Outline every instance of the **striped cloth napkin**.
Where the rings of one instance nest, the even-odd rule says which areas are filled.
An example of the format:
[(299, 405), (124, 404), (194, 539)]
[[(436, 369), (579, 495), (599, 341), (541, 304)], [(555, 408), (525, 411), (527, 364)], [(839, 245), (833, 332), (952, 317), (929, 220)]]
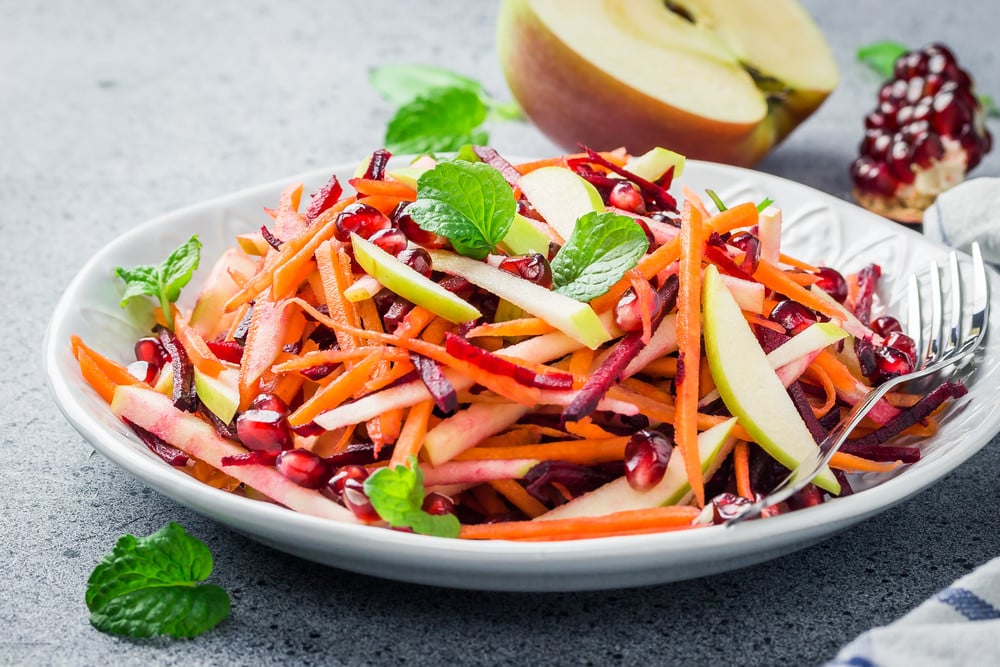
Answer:
[(996, 558), (959, 580), (892, 624), (867, 631), (841, 649), (837, 657), (825, 667), (936, 667), (978, 665), (1000, 665), (1000, 558)]

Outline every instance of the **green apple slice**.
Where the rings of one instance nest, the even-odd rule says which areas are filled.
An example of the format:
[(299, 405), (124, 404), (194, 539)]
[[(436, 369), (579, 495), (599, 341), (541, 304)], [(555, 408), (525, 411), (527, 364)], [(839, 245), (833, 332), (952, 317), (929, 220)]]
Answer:
[(581, 344), (594, 350), (612, 337), (598, 316), (589, 305), (564, 296), (485, 263), (445, 251), (433, 250), (430, 253), (434, 270), (457, 275), (544, 320)]
[(563, 167), (550, 166), (540, 168), (530, 172), (520, 179), (519, 186), (523, 194), (551, 227), (566, 241), (571, 236), (577, 220), (588, 212), (605, 210), (604, 202), (595, 187), (570, 170)]
[[(677, 447), (673, 449), (661, 482), (647, 491), (639, 491), (631, 487), (625, 477), (621, 477), (548, 512), (540, 516), (537, 520), (558, 519), (587, 516), (599, 516), (621, 511), (650, 508), (665, 505), (674, 505), (686, 502), (691, 492), (682, 454)], [(703, 479), (707, 481), (715, 473), (732, 443), (730, 435), (737, 420), (732, 418), (714, 426), (699, 434), (698, 445)]]
[(519, 214), (515, 214), (508, 232), (498, 245), (505, 252), (511, 255), (521, 255), (536, 251), (548, 257), (548, 252), (550, 239), (528, 219)]
[(625, 169), (638, 176), (649, 181), (656, 182), (673, 166), (673, 178), (676, 179), (682, 175), (685, 163), (685, 157), (679, 153), (662, 147), (656, 147), (641, 155), (632, 158), (625, 164)]
[(408, 300), (454, 323), (461, 323), (478, 319), (481, 315), (480, 311), (470, 304), (426, 277), (369, 241), (353, 233), (351, 239), (356, 260), (366, 272), (386, 288)]
[(194, 368), (194, 381), (196, 393), (203, 404), (224, 423), (229, 424), (238, 410), (240, 399), (238, 386), (239, 370), (234, 368), (224, 368), (217, 377), (207, 375)]
[[(703, 331), (706, 355), (712, 375), (725, 405), (764, 450), (789, 470), (794, 470), (801, 461), (815, 457), (817, 445), (780, 381), (716, 268), (710, 265), (705, 269), (703, 295)], [(841, 487), (828, 467), (815, 478), (816, 485), (836, 495)]]

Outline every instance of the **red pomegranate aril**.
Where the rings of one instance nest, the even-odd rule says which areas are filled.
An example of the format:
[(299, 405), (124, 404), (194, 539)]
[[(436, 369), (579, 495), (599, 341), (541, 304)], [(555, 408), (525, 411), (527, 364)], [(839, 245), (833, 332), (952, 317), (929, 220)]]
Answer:
[(872, 331), (884, 337), (893, 332), (902, 332), (902, 326), (897, 318), (890, 316), (881, 316), (871, 321), (869, 327)]
[(662, 479), (673, 450), (673, 443), (665, 436), (657, 431), (641, 430), (634, 434), (626, 445), (624, 456), (625, 470), (625, 477), (632, 488), (641, 491), (649, 490), (658, 484)]
[(645, 202), (641, 193), (637, 187), (629, 181), (623, 180), (615, 185), (611, 190), (608, 201), (610, 205), (623, 210), (639, 214), (645, 214), (646, 210)]
[(876, 355), (876, 362), (878, 378), (884, 381), (913, 371), (913, 364), (907, 354), (900, 350), (889, 347), (884, 347), (877, 350)]
[(253, 451), (278, 452), (292, 448), (292, 433), (287, 421), (287, 407), (281, 399), (271, 394), (261, 394), (248, 409), (237, 417), (237, 434), (244, 446)]
[(262, 393), (257, 395), (248, 407), (248, 409), (259, 410), (269, 410), (287, 415), (290, 410), (284, 400), (275, 394), (269, 393)]
[(336, 501), (342, 501), (345, 483), (349, 480), (356, 480), (362, 482), (367, 478), (369, 474), (368, 470), (364, 466), (355, 464), (348, 464), (336, 469), (321, 490), (324, 495)]
[(377, 231), (391, 227), (391, 222), (387, 216), (377, 209), (359, 201), (348, 206), (336, 216), (334, 234), (337, 239), (344, 242), (349, 241), (351, 233), (356, 233), (363, 238), (368, 239)]
[(432, 274), (432, 262), (429, 253), (421, 247), (411, 247), (405, 249), (396, 255), (396, 258), (422, 275), (429, 278)]
[(325, 485), (330, 476), (329, 466), (324, 459), (307, 449), (296, 448), (283, 451), (278, 455), (275, 464), (279, 472), (288, 479), (303, 487), (314, 489), (318, 489)]
[(431, 492), (426, 495), (421, 508), (430, 515), (438, 515), (455, 514), (456, 510), (454, 502), (447, 496), (435, 492)]
[(143, 361), (155, 367), (158, 372), (169, 359), (169, 356), (164, 349), (159, 339), (155, 337), (145, 337), (137, 340), (134, 346), (134, 352), (137, 361)]
[(153, 365), (146, 361), (137, 360), (128, 365), (127, 369), (130, 375), (150, 385), (154, 384), (159, 373), (158, 369)]
[(364, 490), (364, 481), (351, 478), (346, 480), (343, 486), (342, 500), (345, 506), (353, 512), (358, 519), (367, 522), (372, 522), (381, 521), (380, 517), (371, 503)]
[(450, 245), (447, 238), (421, 228), (405, 210), (411, 202), (401, 202), (393, 212), (392, 221), (405, 235), (410, 240), (420, 245), (428, 248), (437, 249), (445, 248)]
[(712, 498), (711, 503), (713, 514), (714, 523), (719, 524), (738, 517), (752, 504), (750, 500), (741, 496), (728, 492), (724, 492)]
[(399, 228), (388, 228), (379, 230), (372, 235), (369, 239), (372, 243), (388, 253), (394, 256), (406, 248), (408, 243), (406, 235)]
[(915, 341), (907, 335), (898, 331), (893, 331), (886, 336), (885, 341), (885, 347), (894, 349), (907, 355), (910, 362), (911, 366), (915, 366), (917, 362), (917, 351)]
[(796, 334), (818, 321), (816, 314), (802, 305), (792, 300), (784, 300), (776, 304), (769, 317), (769, 319), (781, 325), (791, 334)]
[(818, 279), (815, 285), (824, 291), (839, 303), (844, 303), (848, 295), (848, 286), (845, 278), (841, 273), (829, 267), (818, 267)]
[[(616, 324), (622, 331), (629, 332), (642, 330), (643, 324), (643, 315), (639, 300), (633, 288), (628, 288), (619, 299), (615, 307), (614, 314)], [(663, 308), (663, 299), (658, 292), (653, 291), (653, 297), (651, 317), (655, 319), (656, 314)]]
[(552, 284), (552, 272), (548, 260), (540, 253), (535, 252), (527, 254), (503, 258), (499, 265), (500, 269), (546, 288), (550, 288)]

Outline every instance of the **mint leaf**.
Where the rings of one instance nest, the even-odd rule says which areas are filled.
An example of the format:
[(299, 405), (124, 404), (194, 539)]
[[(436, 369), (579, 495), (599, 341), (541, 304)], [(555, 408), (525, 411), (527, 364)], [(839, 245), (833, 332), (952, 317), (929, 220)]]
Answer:
[(979, 95), (979, 100), (987, 117), (1000, 117), (1000, 110), (992, 96), (984, 94)]
[(212, 628), (229, 615), (230, 601), (225, 591), (217, 586), (199, 583), (208, 577), (212, 569), (212, 555), (204, 543), (188, 534), (177, 523), (171, 522), (148, 537), (123, 536), (118, 540), (112, 552), (106, 555), (93, 571), (88, 581), (85, 597), (92, 625), (100, 631), (132, 637), (148, 637), (159, 635), (188, 638), (196, 636)]
[(590, 212), (578, 219), (570, 237), (555, 256), (551, 263), (554, 291), (577, 300), (586, 302), (602, 295), (630, 269), (634, 267), (648, 249), (648, 240), (642, 228), (632, 218), (608, 212), (602, 213)]
[(716, 192), (714, 190), (706, 188), (706, 192), (707, 194), (715, 205), (718, 211), (721, 212), (727, 210), (727, 207)]
[(399, 465), (392, 468), (386, 467), (375, 471), (364, 481), (364, 490), (377, 513), (393, 527), (408, 527), (417, 533), (442, 537), (457, 537), (461, 528), (454, 514), (436, 515), (429, 514), (422, 509), (425, 493), (423, 482), (423, 474), (414, 456), (409, 458), (407, 466)]
[(857, 59), (868, 66), (884, 79), (890, 78), (893, 74), (895, 62), (900, 56), (909, 51), (907, 47), (899, 43), (890, 41), (883, 41), (859, 48), (856, 53)]
[(517, 206), (510, 186), (495, 169), (485, 164), (460, 161), (441, 162), (418, 178), (418, 198), (406, 209), (412, 219), (423, 229), (447, 237), (458, 253), (476, 259), (484, 259), (506, 235), (516, 212)]
[(369, 83), (384, 99), (399, 106), (408, 104), (419, 97), (427, 95), (437, 88), (457, 88), (475, 93), (478, 97), (485, 94), (483, 87), (479, 82), (440, 67), (421, 65), (390, 64), (374, 68), (369, 74)]
[(157, 299), (162, 309), (168, 328), (173, 329), (173, 317), (170, 305), (178, 299), (182, 288), (187, 285), (199, 264), (202, 244), (196, 235), (174, 249), (165, 261), (157, 266), (143, 265), (130, 268), (117, 267), (114, 273), (125, 282), (126, 288), (121, 300), (122, 308), (131, 299), (137, 296), (150, 296)]
[(488, 136), (484, 131), (475, 129), (486, 119), (487, 108), (475, 92), (459, 88), (436, 88), (400, 107), (388, 125), (385, 137), (386, 148), (395, 153), (429, 153), (458, 150), (463, 144), (487, 144)]

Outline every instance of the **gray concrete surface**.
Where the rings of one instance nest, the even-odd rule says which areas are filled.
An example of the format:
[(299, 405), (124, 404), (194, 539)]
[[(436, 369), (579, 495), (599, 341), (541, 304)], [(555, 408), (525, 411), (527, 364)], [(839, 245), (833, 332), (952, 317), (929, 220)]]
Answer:
[[(642, 589), (578, 594), (483, 594), (399, 584), (313, 565), (257, 544), (149, 490), (100, 456), (62, 418), (44, 386), (39, 345), (52, 308), (65, 285), (93, 252), (139, 222), (186, 204), (321, 165), (358, 159), (378, 145), (391, 109), (366, 86), (366, 68), (383, 62), (426, 62), (451, 66), (480, 79), (501, 97), (507, 93), (495, 56), (492, 26), (496, 2), (235, 2), (0, 2), (0, 318), (0, 406), (0, 563), (0, 664), (642, 664), (819, 664), (862, 630), (897, 618), (925, 597), (1000, 552), (1000, 446), (996, 440), (955, 473), (909, 502), (813, 548), (755, 567), (699, 580)], [(878, 84), (876, 78), (851, 60), (855, 47), (887, 37), (918, 45), (937, 39), (953, 45), (985, 91), (1000, 96), (995, 7), (989, 2), (808, 1), (841, 62), (843, 83), (823, 108), (760, 167), (848, 198), (847, 170)], [(131, 642), (100, 634), (89, 626), (82, 592), (93, 566), (124, 531), (147, 534), (172, 518), (206, 541), (216, 556), (214, 581), (232, 592), (233, 615), (216, 630), (191, 642)], [(527, 125), (506, 125), (493, 131), (493, 144), (507, 154), (549, 154), (555, 148)], [(1000, 155), (994, 153), (977, 173), (1000, 176)]]

